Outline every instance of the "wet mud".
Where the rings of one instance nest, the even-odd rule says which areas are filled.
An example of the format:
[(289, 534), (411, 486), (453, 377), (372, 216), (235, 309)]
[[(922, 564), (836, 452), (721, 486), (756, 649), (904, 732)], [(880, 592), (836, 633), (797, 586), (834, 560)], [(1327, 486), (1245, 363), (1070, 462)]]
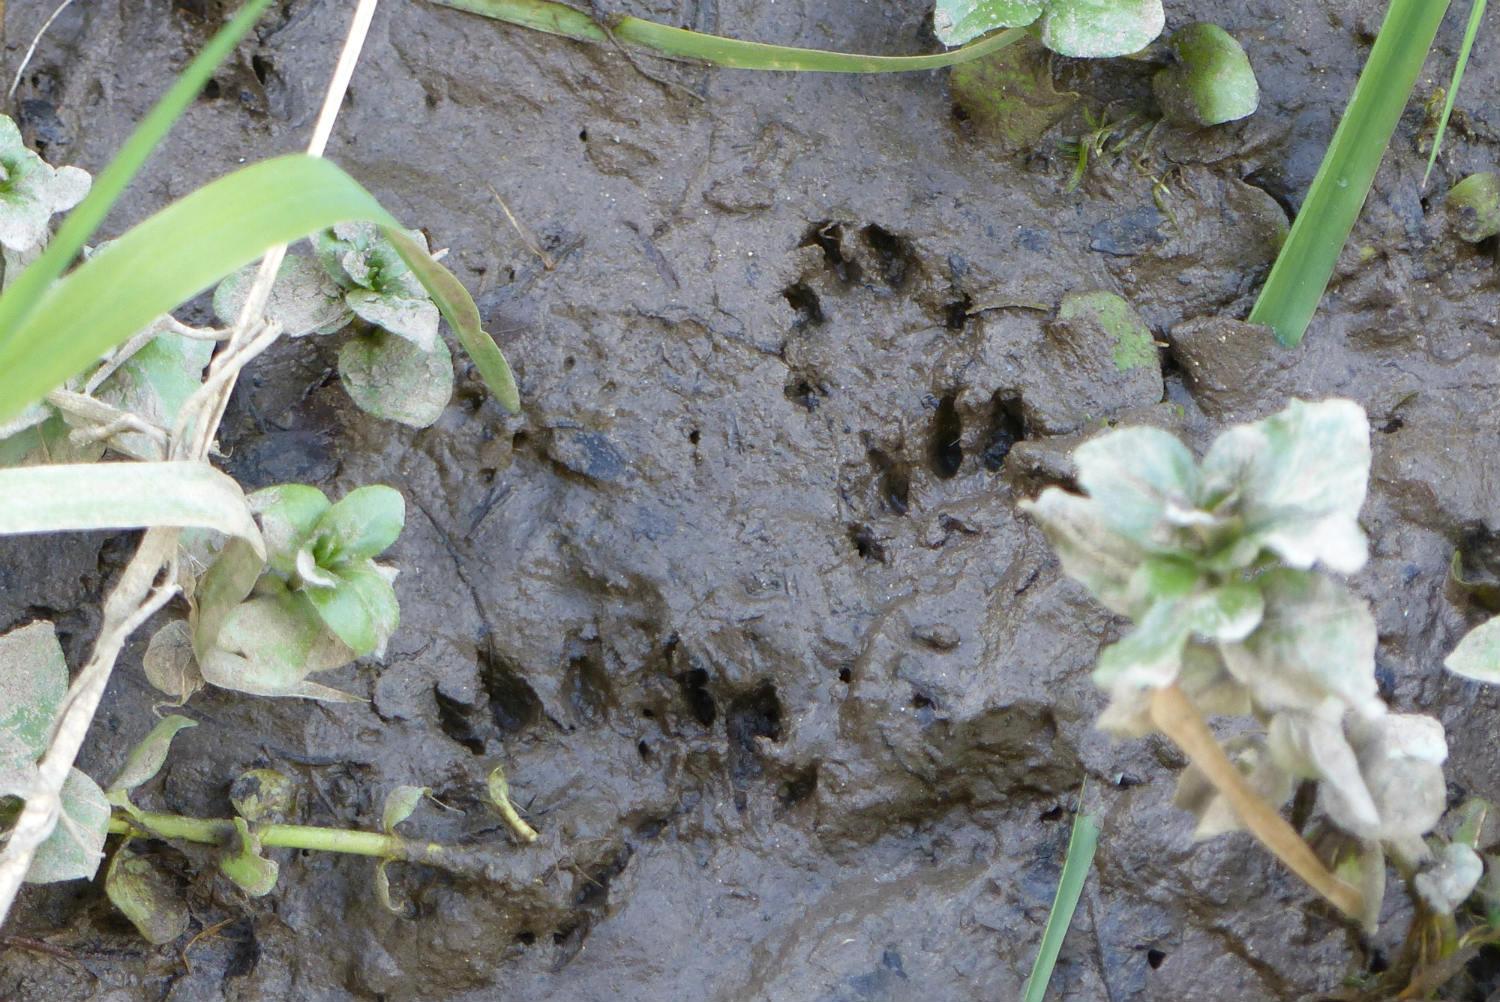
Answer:
[[(1487, 611), (1445, 583), (1455, 548), (1483, 556), (1497, 535), (1497, 248), (1456, 241), (1441, 210), (1447, 183), (1496, 162), (1498, 65), (1476, 52), (1434, 186), (1417, 191), (1430, 132), (1421, 105), (1446, 78), (1461, 30), (1447, 24), (1304, 348), (1285, 352), (1240, 323), (1325, 147), (1379, 22), (1367, 3), (1169, 3), (1168, 26), (1209, 18), (1241, 38), (1262, 80), (1263, 108), (1249, 121), (1200, 133), (1153, 125), (1149, 64), (1043, 61), (1053, 105), (1029, 147), (991, 143), (939, 72), (867, 78), (718, 71), (639, 58), (666, 88), (613, 53), (414, 2), (382, 8), (328, 154), (449, 255), (518, 373), (524, 413), (504, 415), (460, 357), (458, 393), (436, 426), (418, 432), (361, 415), (342, 394), (331, 339), (280, 344), (245, 376), (223, 428), (224, 467), (251, 488), (298, 479), (337, 495), (364, 483), (391, 483), (408, 498), (407, 528), (392, 552), (403, 619), (385, 658), (325, 678), (370, 700), (333, 706), (201, 693), (149, 804), (186, 813), (223, 815), (232, 779), (256, 763), (286, 770), (307, 788), (300, 822), (376, 828), (383, 794), (402, 783), (435, 789), (407, 827), (485, 852), (489, 880), (393, 867), (404, 917), (380, 906), (366, 859), (285, 853), (276, 891), (253, 901), (216, 878), (206, 858), (156, 846), (192, 903), (196, 939), (149, 948), (87, 883), (28, 890), (9, 930), (59, 947), (66, 957), (11, 946), (0, 955), (0, 996), (10, 999), (957, 999), (1018, 997), (1046, 917), (1081, 785), (1103, 829), (1097, 864), (1054, 977), (1053, 997), (1124, 1000), (1315, 998), (1380, 969), (1398, 949), (1410, 909), (1393, 894), (1380, 938), (1364, 942), (1243, 835), (1194, 845), (1188, 817), (1169, 805), (1179, 757), (1160, 740), (1113, 742), (1090, 727), (1101, 704), (1088, 670), (1124, 626), (1065, 578), (1016, 501), (1070, 477), (1068, 450), (1106, 423), (1154, 422), (1204, 444), (1227, 422), (1267, 415), (1291, 397), (1351, 396), (1373, 420), (1375, 465), (1364, 519), (1374, 559), (1353, 584), (1376, 608), (1382, 687), (1395, 706), (1439, 714), (1449, 729), (1452, 796), (1500, 797), (1494, 764), (1500, 693), (1442, 675), (1441, 658)], [(23, 76), (14, 108), (48, 159), (97, 170), (223, 12), (215, 0), (94, 1), (60, 15)], [(343, 27), (343, 4), (281, 2), (181, 122), (109, 222), (112, 233), (240, 163), (301, 147)], [(650, 3), (631, 12), (738, 37), (849, 50), (911, 52), (932, 44), (919, 3)], [(71, 661), (84, 658), (102, 592), (129, 553), (130, 539), (95, 536), (0, 543), (0, 629), (41, 615), (56, 619)], [(103, 776), (148, 728), (153, 697), (139, 668), (145, 633), (127, 649), (81, 764)], [(1146, 358), (1122, 371), (1108, 330), (1058, 317), (1065, 296), (1102, 290), (1124, 297), (1152, 337)], [(479, 797), (496, 763), (542, 838), (519, 848)], [(51, 6), (13, 0), (5, 9), (6, 78)], [(1118, 125), (1069, 192), (1086, 113)], [(500, 197), (556, 261), (548, 270), (504, 218)]]

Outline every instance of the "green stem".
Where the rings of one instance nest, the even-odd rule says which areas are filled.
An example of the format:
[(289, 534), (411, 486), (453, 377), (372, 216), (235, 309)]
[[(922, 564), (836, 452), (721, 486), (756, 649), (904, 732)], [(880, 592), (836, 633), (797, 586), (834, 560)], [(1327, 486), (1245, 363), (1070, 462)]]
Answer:
[(1249, 317), (1250, 322), (1270, 325), (1280, 343), (1291, 348), (1299, 344), (1318, 306), (1341, 251), (1350, 234), (1446, 10), (1449, 0), (1391, 0), (1390, 8), (1312, 185)]
[(982, 58), (1015, 42), (1027, 33), (1025, 28), (1011, 28), (943, 53), (909, 56), (890, 56), (855, 54), (751, 42), (695, 32), (629, 16), (610, 21), (608, 31), (590, 15), (551, 0), (432, 0), (432, 2), (547, 33), (582, 41), (607, 42), (612, 34), (615, 40), (654, 50), (664, 56), (699, 60), (722, 67), (755, 70), (854, 73), (898, 72), (942, 68)]
[[(263, 847), (282, 847), (336, 852), (439, 866), (453, 863), (455, 850), (441, 844), (405, 838), (400, 835), (311, 826), (283, 824), (258, 824), (251, 827)], [(130, 837), (176, 839), (210, 845), (230, 845), (236, 836), (235, 822), (230, 819), (203, 819), (134, 809), (129, 815), (118, 811), (109, 822), (109, 832)]]

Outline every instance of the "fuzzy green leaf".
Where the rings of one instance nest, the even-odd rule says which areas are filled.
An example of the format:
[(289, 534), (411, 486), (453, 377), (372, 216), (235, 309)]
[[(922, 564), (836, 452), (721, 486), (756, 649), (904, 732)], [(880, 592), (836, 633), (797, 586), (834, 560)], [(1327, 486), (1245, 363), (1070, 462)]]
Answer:
[(1133, 427), (1114, 431), (1087, 441), (1074, 452), (1077, 483), (1097, 505), (1102, 523), (1127, 539), (1150, 548), (1170, 547), (1175, 541), (1165, 522), (1168, 509), (1190, 508), (1198, 493), (1198, 473), (1193, 454), (1173, 434), (1155, 427)]
[(1190, 630), (1188, 604), (1180, 601), (1162, 601), (1152, 606), (1133, 631), (1120, 641), (1110, 645), (1102, 651), (1093, 678), (1101, 686), (1112, 690), (1154, 688), (1171, 684), (1176, 680), (1181, 669), (1182, 655)]
[(1046, 5), (1045, 0), (939, 0), (933, 12), (933, 30), (939, 41), (946, 46), (958, 46), (999, 28), (1029, 25), (1039, 17)]
[(1332, 399), (1314, 403), (1295, 401), (1279, 413), (1256, 423), (1234, 426), (1219, 436), (1202, 463), (1203, 493), (1210, 503), (1221, 497), (1236, 498), (1247, 536), (1258, 540), (1294, 568), (1305, 569), (1318, 562), (1339, 573), (1352, 573), (1362, 568), (1367, 556), (1366, 541), (1356, 519), (1367, 489), (1370, 463), (1369, 428), (1363, 409), (1351, 400)]
[(1344, 729), (1357, 756), (1364, 781), (1380, 815), (1379, 839), (1398, 841), (1419, 839), (1433, 829), (1447, 806), (1447, 790), (1441, 766), (1448, 754), (1443, 725), (1435, 718), (1420, 714), (1379, 713), (1371, 716), (1350, 715)]
[(1268, 713), (1289, 710), (1316, 712), (1330, 699), (1356, 710), (1380, 706), (1372, 669), (1376, 640), (1376, 626), (1367, 605), (1337, 582), (1312, 572), (1276, 569), (1258, 577), (1265, 605), (1262, 624), (1242, 642), (1220, 644), (1220, 651), (1231, 674), (1249, 689), (1257, 705)]
[(1200, 637), (1229, 642), (1244, 640), (1261, 624), (1264, 611), (1264, 601), (1259, 587), (1250, 582), (1231, 582), (1210, 590), (1192, 600), (1189, 613), (1191, 630)]
[(267, 549), (267, 562), (278, 572), (286, 577), (296, 573), (296, 554), (311, 538), (318, 522), (332, 505), (329, 499), (317, 488), (300, 484), (284, 484), (255, 491), (246, 499), (259, 517)]
[(304, 593), (328, 628), (358, 656), (380, 655), (399, 621), (399, 607), (390, 579), (373, 562), (367, 560), (362, 564), (342, 568), (337, 572), (341, 582), (333, 588), (308, 588)]
[(1268, 728), (1267, 742), (1272, 757), (1281, 768), (1299, 778), (1320, 780), (1320, 798), (1331, 819), (1342, 829), (1367, 838), (1376, 838), (1380, 828), (1380, 814), (1364, 779), (1354, 749), (1350, 747), (1339, 719), (1330, 720), (1307, 713), (1286, 712), (1275, 715)]
[(1162, 0), (1052, 0), (1039, 22), (1042, 41), (1051, 50), (1065, 56), (1088, 58), (1097, 58), (1129, 55), (1139, 51), (1160, 35), (1165, 23)]
[(1438, 914), (1452, 915), (1472, 894), (1484, 872), (1484, 862), (1471, 846), (1461, 842), (1451, 842), (1444, 846), (1435, 865), (1415, 876), (1413, 886), (1427, 906)]
[(355, 563), (377, 556), (396, 541), (404, 525), (405, 509), (404, 499), (399, 491), (384, 485), (369, 485), (350, 492), (322, 516), (314, 532), (315, 537), (330, 539), (334, 545), (335, 563)]
[(132, 852), (123, 844), (115, 853), (106, 875), (105, 888), (110, 901), (127, 917), (146, 940), (156, 946), (174, 941), (186, 931), (190, 918), (189, 909), (182, 898), (146, 857)]
[(197, 722), (189, 718), (174, 714), (161, 719), (142, 741), (130, 750), (121, 769), (106, 791), (113, 801), (116, 794), (123, 795), (153, 778), (159, 771), (164, 763), (174, 737), (181, 730), (197, 726)]
[(1444, 660), (1444, 665), (1450, 672), (1477, 681), (1492, 684), (1500, 684), (1500, 616), (1496, 616), (1470, 631)]
[(452, 396), (453, 374), (451, 355), (442, 338), (435, 338), (432, 351), (424, 351), (409, 341), (384, 331), (375, 331), (368, 335), (354, 338), (342, 345), (339, 354), (339, 372), (345, 390), (360, 409), (374, 416), (419, 428), (429, 427), (442, 413)]
[(82, 878), (92, 878), (98, 869), (107, 833), (111, 809), (105, 794), (95, 782), (76, 768), (72, 768), (60, 792), (60, 816), (52, 833), (37, 849), (24, 880), (30, 883), (47, 883)]

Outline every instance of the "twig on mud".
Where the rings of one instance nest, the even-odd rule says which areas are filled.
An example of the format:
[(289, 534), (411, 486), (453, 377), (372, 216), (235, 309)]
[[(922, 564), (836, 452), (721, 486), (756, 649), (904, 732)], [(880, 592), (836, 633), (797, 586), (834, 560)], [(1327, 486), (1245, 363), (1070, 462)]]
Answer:
[[(45, 753), (38, 766), (38, 777), (0, 855), (0, 924), (4, 923), (37, 848), (52, 834), (60, 814), (60, 792), (89, 729), (120, 650), (130, 634), (159, 610), (177, 591), (175, 558), (178, 529), (154, 528), (147, 531), (125, 571), (105, 601), (103, 621), (92, 656), (71, 685)], [(286, 249), (283, 244), (267, 253), (224, 351), (215, 360), (205, 384), (185, 403), (173, 440), (172, 459), (204, 463), (240, 369), (279, 336), (280, 326), (263, 320), (265, 304)], [(359, 0), (308, 148), (309, 155), (322, 156), (372, 19), (378, 0)], [(169, 572), (160, 586), (156, 583), (164, 568)], [(190, 442), (182, 432), (189, 426), (193, 429)]]
[(541, 262), (545, 270), (550, 271), (556, 267), (556, 261), (553, 256), (544, 249), (533, 232), (514, 215), (503, 198), (493, 186), (487, 185), (499, 204), (506, 217), (524, 244)]
[[(63, 0), (37, 31), (23, 57), (18, 67), (12, 83), (7, 93), (7, 100), (13, 98), (26, 69), (34, 55), (42, 38), (59, 15), (71, 4), (72, 0)], [(3, 14), (3, 3), (0, 3), (0, 14)]]

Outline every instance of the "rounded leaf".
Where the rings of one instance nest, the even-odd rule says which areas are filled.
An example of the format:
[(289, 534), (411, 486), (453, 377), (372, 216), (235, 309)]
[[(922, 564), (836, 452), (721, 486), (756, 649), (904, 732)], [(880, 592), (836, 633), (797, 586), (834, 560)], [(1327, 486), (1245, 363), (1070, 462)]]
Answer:
[(395, 542), (404, 526), (405, 502), (400, 492), (386, 485), (370, 485), (353, 490), (326, 512), (317, 525), (315, 533), (319, 538), (332, 540), (337, 563), (355, 563), (377, 556)]
[(424, 796), (431, 794), (432, 788), (403, 785), (392, 790), (385, 799), (382, 810), (381, 827), (387, 833), (393, 833), (396, 826), (409, 817), (420, 803)]
[(123, 844), (116, 852), (107, 871), (105, 887), (109, 899), (132, 923), (146, 940), (156, 946), (174, 941), (186, 931), (190, 916), (186, 903), (167, 879), (162, 876), (147, 858), (132, 852)]
[(282, 484), (257, 491), (246, 497), (252, 510), (259, 515), (267, 550), (267, 562), (280, 573), (287, 576), (294, 575), (296, 552), (308, 542), (319, 520), (331, 506), (329, 499), (317, 488), (300, 484)]
[[(352, 315), (344, 303), (340, 287), (318, 262), (304, 257), (287, 256), (281, 265), (264, 311), (267, 318), (281, 323), (287, 337), (296, 338), (312, 333), (327, 333), (340, 329), (348, 323)], [(213, 309), (223, 323), (234, 324), (260, 266), (257, 262), (232, 274), (220, 283), (213, 296)]]
[(282, 823), (295, 812), (298, 790), (294, 782), (284, 774), (270, 768), (256, 768), (243, 773), (231, 784), (229, 796), (237, 814), (250, 823)]
[(38, 847), (24, 879), (30, 883), (45, 883), (82, 878), (92, 879), (98, 869), (108, 829), (111, 807), (103, 791), (94, 781), (76, 768), (71, 768), (60, 794), (61, 809), (57, 824), (50, 836)]
[(1465, 177), (1450, 189), (1445, 206), (1460, 239), (1474, 243), (1500, 233), (1500, 175), (1493, 172), (1482, 172)]
[(354, 338), (344, 344), (339, 353), (340, 378), (351, 399), (362, 410), (374, 416), (419, 428), (428, 427), (438, 419), (451, 397), (453, 381), (451, 354), (441, 338), (435, 339), (432, 351), (425, 351), (408, 341), (384, 331), (376, 331), (371, 334)]
[(412, 298), (360, 289), (348, 292), (345, 297), (346, 305), (361, 319), (409, 342), (423, 352), (434, 352), (439, 341), (438, 332), (439, 311), (433, 302), (426, 298)]
[(391, 582), (376, 569), (370, 560), (362, 564), (340, 570), (340, 584), (334, 588), (310, 589), (304, 593), (328, 629), (335, 635), (357, 656), (382, 655), (386, 643), (399, 622), (399, 607)]
[(1186, 26), (1173, 34), (1169, 43), (1177, 62), (1157, 73), (1153, 81), (1153, 90), (1168, 119), (1180, 124), (1207, 127), (1247, 117), (1258, 108), (1259, 88), (1248, 58), (1237, 40), (1223, 29), (1213, 24), (1198, 23)]
[(934, 35), (947, 47), (959, 46), (999, 28), (1025, 26), (1032, 23), (1041, 15), (1046, 0), (938, 0), (934, 8), (933, 19)]
[(1500, 684), (1500, 616), (1496, 616), (1470, 631), (1444, 660), (1444, 665), (1450, 672), (1477, 681), (1492, 684)]
[(1130, 55), (1143, 49), (1161, 33), (1165, 20), (1162, 0), (1053, 0), (1039, 22), (1042, 41), (1051, 50), (1065, 56), (1095, 58)]

